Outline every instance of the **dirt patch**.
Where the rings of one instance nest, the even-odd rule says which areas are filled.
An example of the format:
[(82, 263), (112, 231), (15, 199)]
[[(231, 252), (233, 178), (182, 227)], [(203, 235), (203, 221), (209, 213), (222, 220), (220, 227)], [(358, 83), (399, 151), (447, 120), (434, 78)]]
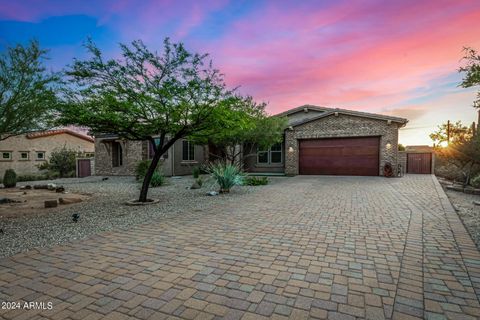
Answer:
[[(0, 218), (10, 218), (31, 215), (37, 215), (51, 212), (61, 210), (67, 206), (71, 206), (78, 202), (82, 202), (91, 197), (91, 195), (82, 193), (72, 193), (68, 192), (64, 193), (58, 193), (54, 190), (40, 189), (35, 189), (23, 190), (19, 188), (13, 188), (11, 189), (0, 189), (0, 199), (5, 198), (11, 200), (9, 203), (0, 203)], [(45, 208), (45, 200), (55, 200), (59, 201), (60, 197), (66, 200), (61, 205), (60, 202), (57, 208)]]

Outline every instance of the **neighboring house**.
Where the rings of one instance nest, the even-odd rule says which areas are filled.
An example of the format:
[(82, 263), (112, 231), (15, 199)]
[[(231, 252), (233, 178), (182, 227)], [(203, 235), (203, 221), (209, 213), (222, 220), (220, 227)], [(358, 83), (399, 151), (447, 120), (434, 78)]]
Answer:
[(4, 140), (0, 141), (0, 177), (2, 177), (6, 169), (14, 169), (17, 175), (38, 174), (39, 170), (37, 166), (48, 160), (53, 151), (65, 147), (76, 151), (81, 155), (87, 157), (93, 156), (94, 150), (94, 139), (90, 136), (67, 129), (60, 129), (56, 130), (51, 130), (29, 133), (10, 137)]
[[(147, 160), (153, 158), (153, 149), (148, 141), (138, 141), (119, 139), (116, 135), (102, 134), (98, 134), (95, 140), (95, 175), (135, 175), (135, 170), (138, 163), (143, 160)], [(185, 175), (191, 174), (193, 167), (201, 165), (206, 161), (207, 157), (208, 147), (196, 145), (185, 139), (180, 139), (174, 143), (167, 153), (163, 155), (160, 164), (163, 172), (166, 176)]]
[(285, 131), (283, 142), (272, 147), (268, 150), (258, 150), (256, 157), (246, 157), (245, 161), (247, 170), (251, 172), (276, 172), (288, 175), (357, 175), (374, 176), (383, 175), (383, 166), (387, 161), (395, 168), (398, 163), (398, 129), (406, 125), (408, 121), (402, 118), (349, 110), (328, 108), (309, 105), (305, 105), (284, 112), (278, 115), (287, 117), (289, 126)]
[[(398, 164), (398, 130), (406, 124), (407, 120), (402, 118), (356, 111), (305, 105), (282, 113), (277, 116), (287, 116), (289, 125), (284, 134), (284, 141), (266, 150), (258, 150), (252, 155), (243, 154), (245, 171), (256, 173), (279, 173), (288, 175), (309, 174), (342, 175), (360, 175), (375, 176), (382, 175), (384, 163), (389, 162), (395, 169)], [(121, 140), (114, 135), (97, 135), (95, 142), (95, 168), (97, 175), (134, 175), (136, 166), (140, 160), (152, 158), (152, 151), (147, 141), (131, 141)], [(192, 174), (192, 167), (208, 162), (209, 152), (215, 154), (215, 148), (195, 145), (184, 139), (176, 142), (162, 160), (163, 171), (167, 176)]]

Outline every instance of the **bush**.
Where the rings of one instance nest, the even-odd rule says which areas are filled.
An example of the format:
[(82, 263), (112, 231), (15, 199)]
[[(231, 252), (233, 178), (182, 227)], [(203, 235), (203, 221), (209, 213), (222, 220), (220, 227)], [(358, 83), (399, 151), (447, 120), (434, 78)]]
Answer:
[(471, 185), (475, 188), (480, 188), (480, 174), (476, 176), (472, 179), (471, 180)]
[(195, 179), (196, 182), (201, 188), (203, 184), (203, 179), (201, 177), (197, 177), (199, 178)]
[(192, 172), (193, 177), (194, 179), (198, 179), (201, 173), (201, 171), (200, 167), (196, 166), (198, 167), (193, 167)]
[(76, 161), (77, 153), (75, 150), (69, 149), (64, 146), (60, 149), (54, 150), (50, 156), (48, 162), (45, 162), (37, 167), (41, 170), (45, 170), (48, 172), (46, 174), (48, 178), (55, 178), (74, 177), (76, 169)]
[(16, 186), (17, 180), (17, 176), (14, 170), (12, 169), (7, 169), (5, 172), (3, 179), (3, 183), (5, 188), (13, 188)]
[(245, 185), (253, 186), (266, 185), (270, 182), (269, 181), (267, 177), (247, 177), (244, 182)]
[(155, 171), (152, 176), (152, 178), (150, 182), (150, 186), (153, 187), (158, 187), (164, 185), (165, 181), (165, 176), (161, 173), (159, 171)]
[(243, 184), (244, 175), (241, 169), (238, 165), (228, 164), (224, 162), (216, 162), (208, 165), (207, 170), (220, 187), (220, 193), (228, 193), (233, 186), (239, 185)]
[[(136, 180), (143, 180), (146, 175), (147, 171), (151, 164), (151, 160), (143, 160), (139, 162), (138, 162), (136, 167), (135, 170)], [(157, 166), (156, 170), (158, 170), (161, 164), (159, 163)]]

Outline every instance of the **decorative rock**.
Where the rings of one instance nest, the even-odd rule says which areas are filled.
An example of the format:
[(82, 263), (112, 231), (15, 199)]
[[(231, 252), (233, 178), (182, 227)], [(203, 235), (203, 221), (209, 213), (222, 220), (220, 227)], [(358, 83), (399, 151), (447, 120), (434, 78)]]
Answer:
[(210, 196), (214, 196), (218, 195), (218, 192), (214, 191), (210, 191), (209, 193), (208, 191), (206, 195)]
[(48, 185), (35, 185), (34, 184), (33, 189), (48, 189)]
[(54, 208), (58, 206), (58, 201), (56, 200), (46, 200), (44, 203), (45, 208)]
[(474, 189), (474, 192), (472, 192), (476, 195), (480, 195), (480, 189)]
[(450, 186), (446, 186), (446, 189), (450, 190), (463, 192), (464, 190), (465, 189), (461, 186), (451, 185)]
[(65, 188), (62, 186), (58, 187), (54, 190), (58, 193), (62, 193), (65, 192)]
[(53, 183), (51, 183), (47, 184), (48, 191), (49, 190), (54, 190), (58, 187)]
[(83, 200), (79, 198), (59, 198), (59, 204), (63, 205), (77, 203), (82, 202)]
[(480, 206), (480, 201), (473, 201), (473, 204), (476, 205)]
[(466, 187), (468, 188), (464, 188), (464, 193), (469, 194), (474, 194), (474, 190), (476, 189), (470, 188)]
[(29, 190), (33, 188), (31, 187), (33, 186), (27, 185), (26, 184), (25, 189)]
[(0, 204), (16, 203), (21, 203), (21, 201), (16, 200), (8, 198), (0, 198)]
[(199, 189), (202, 187), (198, 184), (199, 183), (195, 181), (190, 188), (191, 189)]

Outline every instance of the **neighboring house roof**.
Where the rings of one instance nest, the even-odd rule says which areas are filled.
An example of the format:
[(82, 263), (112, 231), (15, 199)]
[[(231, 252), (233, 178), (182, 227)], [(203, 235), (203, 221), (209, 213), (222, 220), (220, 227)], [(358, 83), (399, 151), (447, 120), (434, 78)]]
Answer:
[(27, 132), (26, 137), (29, 139), (33, 139), (45, 137), (62, 134), (68, 134), (73, 136), (93, 143), (94, 141), (95, 140), (91, 137), (81, 133), (68, 129), (57, 129), (53, 130), (40, 131), (28, 133)]
[(428, 153), (433, 152), (433, 148), (431, 146), (425, 145), (418, 145), (414, 146), (406, 146), (405, 149), (406, 152), (423, 152)]
[(303, 111), (313, 110), (322, 112), (318, 116), (310, 117), (312, 118), (303, 119), (297, 122), (289, 124), (292, 126), (296, 126), (326, 117), (335, 114), (335, 113), (375, 119), (390, 121), (398, 123), (405, 125), (408, 121), (407, 119), (398, 117), (384, 115), (344, 109), (336, 108), (329, 108), (310, 105), (306, 105), (291, 109), (276, 115), (277, 116), (288, 116), (295, 113)]

